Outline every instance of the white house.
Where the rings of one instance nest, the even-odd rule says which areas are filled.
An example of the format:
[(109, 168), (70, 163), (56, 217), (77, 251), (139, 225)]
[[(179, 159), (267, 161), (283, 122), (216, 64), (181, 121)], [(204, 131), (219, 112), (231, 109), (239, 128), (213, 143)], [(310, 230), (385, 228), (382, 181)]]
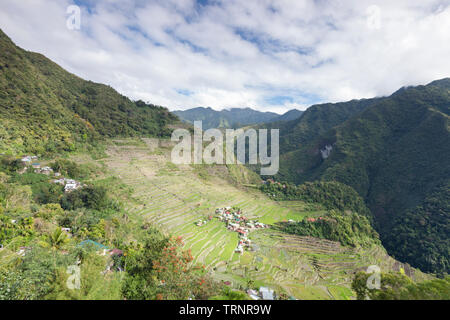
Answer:
[(30, 163), (31, 163), (32, 160), (30, 156), (26, 156), (22, 158), (21, 161), (27, 164)]
[(75, 183), (67, 183), (65, 186), (64, 190), (67, 192), (68, 191), (76, 190), (77, 188), (77, 184)]
[(266, 287), (260, 287), (260, 290), (259, 290), (263, 300), (274, 300), (274, 291)]

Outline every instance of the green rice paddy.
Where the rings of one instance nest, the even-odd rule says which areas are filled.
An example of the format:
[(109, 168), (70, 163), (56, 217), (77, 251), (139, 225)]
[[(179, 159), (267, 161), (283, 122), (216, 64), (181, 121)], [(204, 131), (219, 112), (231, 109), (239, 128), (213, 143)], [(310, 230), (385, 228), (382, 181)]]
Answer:
[(144, 143), (126, 143), (122, 140), (119, 144), (112, 144), (107, 151), (108, 157), (101, 160), (106, 166), (111, 174), (120, 178), (122, 182), (133, 190), (132, 199), (128, 204), (127, 210), (131, 216), (144, 222), (149, 222), (166, 232), (183, 238), (186, 249), (191, 249), (194, 259), (193, 263), (204, 265), (217, 280), (231, 281), (234, 287), (246, 288), (250, 285), (256, 287), (265, 285), (299, 299), (350, 299), (356, 295), (349, 288), (354, 271), (365, 270), (370, 264), (377, 264), (383, 269), (392, 269), (396, 262), (380, 247), (374, 247), (366, 250), (345, 248), (338, 243), (314, 238), (284, 234), (273, 229), (256, 230), (250, 233), (249, 237), (255, 246), (255, 251), (245, 251), (242, 255), (234, 252), (238, 242), (238, 234), (227, 230), (224, 223), (214, 218), (201, 227), (196, 226), (195, 222), (213, 215), (216, 208), (230, 206), (240, 207), (248, 218), (255, 219), (269, 225), (279, 221), (300, 220), (307, 215), (319, 216), (325, 212), (316, 206), (298, 201), (278, 202), (273, 201), (253, 187), (246, 187), (230, 180), (226, 166), (209, 167), (208, 170), (200, 170), (189, 165), (175, 165), (170, 162), (170, 142), (153, 139), (143, 139)]

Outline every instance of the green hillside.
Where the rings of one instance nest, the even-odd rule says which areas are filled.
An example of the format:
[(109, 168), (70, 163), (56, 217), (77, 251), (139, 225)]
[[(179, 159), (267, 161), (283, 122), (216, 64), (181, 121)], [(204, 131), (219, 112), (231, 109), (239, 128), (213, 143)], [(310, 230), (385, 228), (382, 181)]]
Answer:
[[(408, 225), (412, 221), (401, 219), (406, 211), (422, 205), (427, 197), (438, 187), (447, 191), (450, 174), (450, 138), (449, 127), (450, 79), (443, 79), (424, 86), (404, 88), (387, 98), (367, 100), (362, 101), (365, 107), (354, 101), (354, 108), (364, 108), (336, 125), (337, 119), (334, 115), (339, 113), (347, 104), (334, 106), (333, 119), (329, 120), (330, 115), (319, 114), (318, 118), (310, 117), (306, 111), (292, 131), (281, 139), (290, 145), (281, 150), (295, 150), (281, 154), (279, 179), (300, 183), (305, 181), (324, 180), (334, 180), (351, 186), (363, 197), (374, 215), (377, 228), (384, 243), (392, 243), (394, 235), (391, 230), (401, 223)], [(449, 271), (448, 233), (437, 232), (432, 229), (424, 236), (428, 241), (447, 244), (439, 247), (428, 245), (417, 247), (408, 256), (399, 252), (416, 236), (410, 233), (395, 241), (396, 245), (390, 246), (390, 253), (412, 263), (421, 255), (425, 257), (419, 265), (425, 270), (438, 272)], [(444, 205), (442, 212), (447, 229), (450, 213)], [(429, 215), (435, 224), (435, 215)], [(294, 132), (297, 140), (290, 139)], [(298, 146), (294, 141), (302, 141)]]
[[(351, 299), (363, 296), (359, 284), (369, 266), (376, 265), (388, 274), (399, 273), (409, 277), (398, 294), (415, 293), (420, 287), (445, 299), (449, 284), (437, 281), (433, 275), (425, 274), (414, 266), (437, 272), (448, 271), (448, 163), (448, 79), (425, 87), (401, 90), (391, 97), (316, 106), (299, 118), (283, 123), (283, 153), (280, 176), (291, 182), (284, 184), (271, 181), (263, 184), (259, 176), (242, 165), (176, 165), (170, 160), (174, 142), (166, 138), (176, 126), (189, 127), (166, 109), (139, 101), (133, 102), (107, 86), (83, 80), (67, 72), (43, 56), (17, 48), (0, 30), (0, 300), (69, 299), (206, 299), (235, 296), (246, 299), (245, 290), (266, 286), (275, 290), (278, 299)], [(217, 214), (216, 208), (232, 207), (246, 215), (237, 217), (238, 229)], [(75, 290), (67, 285), (75, 261), (80, 270), (80, 287)], [(39, 164), (20, 161), (23, 153), (34, 153)], [(332, 145), (325, 158), (319, 150)], [(95, 155), (89, 148), (98, 147), (104, 152)], [(389, 255), (383, 243), (400, 261)]]
[[(0, 278), (6, 286), (0, 285), (0, 298), (16, 298), (24, 296), (30, 299), (122, 299), (156, 299), (160, 293), (163, 298), (187, 298), (190, 290), (198, 298), (218, 294), (217, 287), (223, 279), (235, 290), (268, 286), (284, 297), (292, 296), (301, 299), (350, 299), (357, 295), (350, 289), (355, 273), (375, 264), (388, 273), (403, 270), (413, 281), (418, 282), (433, 278), (406, 264), (402, 264), (388, 256), (366, 218), (348, 210), (340, 205), (341, 200), (355, 197), (343, 187), (320, 185), (304, 186), (310, 198), (303, 201), (275, 201), (255, 188), (243, 185), (238, 181), (245, 181), (245, 168), (240, 168), (241, 176), (230, 166), (213, 166), (175, 165), (170, 161), (171, 143), (168, 139), (135, 139), (106, 140), (105, 158), (93, 160), (89, 154), (79, 153), (70, 156), (70, 161), (57, 160), (45, 161), (45, 165), (65, 169), (67, 176), (79, 179), (89, 186), (67, 194), (49, 187), (51, 177), (33, 173), (18, 174), (13, 167), (0, 168), (0, 239), (4, 247), (0, 252)], [(240, 207), (247, 218), (267, 224), (270, 228), (252, 230), (248, 235), (253, 245), (242, 253), (235, 252), (239, 239), (238, 233), (227, 230), (226, 224), (216, 218), (215, 209), (226, 206)], [(154, 272), (154, 264), (175, 270), (169, 260), (164, 260), (164, 248), (179, 248), (180, 252), (189, 253), (186, 278), (172, 278), (171, 272)], [(83, 290), (72, 292), (65, 287), (67, 278), (66, 267), (81, 255), (82, 280)], [(127, 253), (126, 257), (113, 261), (110, 256), (97, 255), (90, 249), (80, 250), (80, 245), (87, 240), (91, 240), (109, 248), (117, 248)], [(105, 266), (112, 261), (117, 266), (126, 266), (126, 273), (108, 272), (104, 277)], [(320, 200), (322, 191), (330, 189), (337, 191), (331, 202)], [(214, 281), (217, 285), (205, 286), (202, 294), (192, 281)], [(284, 230), (276, 226), (292, 221), (302, 229)], [(304, 223), (307, 218), (329, 218), (326, 224)], [(59, 227), (70, 228), (70, 239), (60, 235)], [(349, 208), (357, 210), (362, 206), (355, 199)], [(160, 280), (170, 281), (171, 286), (166, 289), (160, 285)], [(21, 247), (29, 248), (23, 259), (19, 254)], [(196, 225), (199, 220), (207, 221), (202, 226)], [(179, 244), (167, 242), (170, 236)], [(8, 285), (16, 289), (11, 292), (6, 290)], [(182, 286), (176, 283), (182, 279)]]
[(146, 135), (157, 136), (167, 136), (170, 132), (166, 125), (177, 119), (167, 109), (142, 102), (134, 102), (121, 95), (109, 86), (86, 81), (66, 71), (45, 57), (37, 53), (29, 52), (17, 47), (0, 29), (0, 153), (30, 152), (40, 154), (74, 150), (79, 143), (95, 141), (102, 137)]
[(296, 109), (292, 109), (272, 120), (272, 121), (276, 122), (281, 121), (290, 121), (299, 119), (302, 116), (303, 112)]
[(300, 118), (291, 121), (287, 124), (283, 124), (279, 126), (269, 126), (272, 128), (280, 128), (280, 151), (284, 153), (294, 150), (309, 142), (317, 136), (325, 133), (333, 127), (342, 123), (353, 116), (359, 113), (369, 106), (381, 100), (383, 98), (375, 98), (373, 99), (354, 100), (347, 102), (331, 104), (333, 103), (320, 104), (312, 106), (305, 111)]

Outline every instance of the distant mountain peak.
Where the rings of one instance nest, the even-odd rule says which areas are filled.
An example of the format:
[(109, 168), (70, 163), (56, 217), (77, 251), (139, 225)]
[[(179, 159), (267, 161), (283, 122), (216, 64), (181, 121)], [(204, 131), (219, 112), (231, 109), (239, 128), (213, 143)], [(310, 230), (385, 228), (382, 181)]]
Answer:
[(198, 107), (193, 109), (183, 110), (178, 110), (173, 112), (185, 122), (193, 123), (194, 121), (203, 120), (203, 129), (214, 128), (230, 128), (254, 124), (258, 124), (277, 121), (286, 121), (295, 119), (301, 116), (302, 112), (298, 110), (293, 109), (282, 115), (272, 112), (266, 112), (255, 110), (249, 107), (224, 109), (220, 111), (217, 111), (209, 107), (206, 108)]
[(446, 88), (450, 89), (450, 77), (446, 77), (448, 78), (445, 78), (437, 80), (431, 82), (426, 86), (438, 86), (442, 88)]

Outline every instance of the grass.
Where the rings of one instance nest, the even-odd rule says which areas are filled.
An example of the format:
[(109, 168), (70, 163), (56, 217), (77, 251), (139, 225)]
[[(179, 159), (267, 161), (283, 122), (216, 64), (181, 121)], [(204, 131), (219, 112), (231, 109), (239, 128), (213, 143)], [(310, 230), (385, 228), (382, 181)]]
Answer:
[(349, 289), (345, 287), (339, 286), (329, 286), (328, 289), (335, 299), (340, 300), (349, 300), (353, 298), (354, 297), (354, 293)]

